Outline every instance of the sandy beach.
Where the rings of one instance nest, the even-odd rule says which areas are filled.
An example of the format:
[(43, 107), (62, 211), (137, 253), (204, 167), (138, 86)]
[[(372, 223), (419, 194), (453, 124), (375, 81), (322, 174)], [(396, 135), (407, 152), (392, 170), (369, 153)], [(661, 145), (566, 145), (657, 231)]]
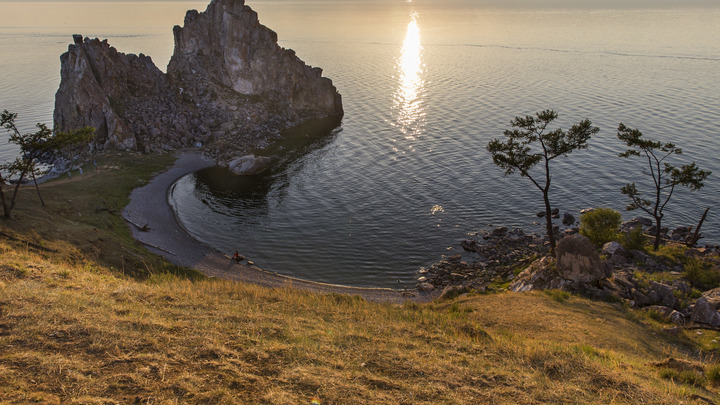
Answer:
[(168, 201), (168, 190), (175, 181), (185, 175), (215, 165), (213, 160), (196, 151), (181, 151), (178, 155), (174, 165), (164, 172), (157, 175), (146, 185), (132, 191), (130, 204), (123, 210), (123, 217), (130, 225), (135, 238), (155, 253), (163, 256), (172, 263), (197, 270), (208, 276), (243, 282), (247, 282), (273, 288), (291, 287), (319, 293), (335, 293), (362, 296), (366, 301), (400, 303), (405, 301), (426, 302), (438, 296), (437, 292), (421, 292), (417, 290), (399, 290), (379, 288), (368, 288), (345, 286), (313, 282), (263, 270), (255, 266), (250, 266), (245, 262), (237, 263), (230, 256), (233, 252), (220, 252), (200, 242), (187, 233), (179, 223), (173, 210)]

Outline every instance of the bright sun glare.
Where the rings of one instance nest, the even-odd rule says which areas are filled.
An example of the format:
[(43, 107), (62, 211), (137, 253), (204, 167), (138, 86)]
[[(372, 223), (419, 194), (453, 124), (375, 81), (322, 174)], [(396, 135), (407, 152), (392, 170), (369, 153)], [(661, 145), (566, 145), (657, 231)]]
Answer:
[(421, 55), (422, 50), (420, 30), (417, 20), (418, 14), (413, 12), (410, 17), (412, 17), (407, 27), (406, 35), (403, 42), (400, 58), (398, 59), (399, 81), (399, 86), (395, 97), (396, 107), (399, 111), (398, 122), (406, 133), (406, 135), (414, 137), (419, 130), (418, 124), (424, 114), (420, 94), (423, 89), (423, 67)]

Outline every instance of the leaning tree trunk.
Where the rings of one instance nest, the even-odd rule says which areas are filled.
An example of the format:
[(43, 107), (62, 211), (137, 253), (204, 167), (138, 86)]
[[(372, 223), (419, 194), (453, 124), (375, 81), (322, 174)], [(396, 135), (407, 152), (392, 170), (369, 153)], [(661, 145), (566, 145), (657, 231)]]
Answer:
[(553, 229), (551, 209), (547, 190), (543, 190), (543, 195), (545, 204), (546, 218), (546, 225), (548, 237), (550, 244), (550, 253), (554, 258), (556, 255), (555, 251), (556, 243)]
[(45, 207), (45, 204), (41, 194), (39, 188), (36, 178), (35, 174), (33, 171), (32, 176), (36, 190), (42, 206)]
[(0, 179), (0, 200), (2, 201), (3, 209), (3, 215), (6, 219), (10, 217), (10, 212), (9, 212), (7, 203), (5, 199), (5, 195), (3, 190), (2, 187), (4, 184), (4, 180)]
[(26, 173), (21, 173), (21, 174), (15, 187), (13, 193), (11, 200), (10, 205), (5, 212), (5, 216), (6, 218), (10, 218), (11, 212), (14, 208), (16, 201), (16, 197), (17, 197), (20, 186), (24, 178), (25, 174)]
[(700, 238), (700, 229), (707, 215), (710, 208), (709, 206), (704, 212), (699, 222), (691, 239), (687, 242), (687, 246), (692, 248), (693, 247), (694, 247)]

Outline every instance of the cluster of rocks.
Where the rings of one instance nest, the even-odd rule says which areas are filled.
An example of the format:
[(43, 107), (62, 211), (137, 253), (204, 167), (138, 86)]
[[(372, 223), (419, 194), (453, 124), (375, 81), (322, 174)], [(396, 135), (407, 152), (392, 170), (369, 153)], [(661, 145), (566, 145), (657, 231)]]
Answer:
[[(467, 251), (477, 253), (477, 260), (464, 260), (462, 255), (451, 256), (420, 270), (417, 287), (423, 291), (440, 290), (440, 297), (451, 297), (469, 291), (486, 291), (508, 285), (507, 289), (516, 292), (550, 289), (560, 289), (596, 299), (619, 302), (623, 301), (635, 308), (645, 308), (681, 325), (689, 322), (720, 328), (720, 288), (702, 293), (700, 298), (694, 301), (698, 294), (682, 276), (685, 270), (681, 262), (658, 256), (652, 256), (640, 251), (627, 251), (619, 242), (608, 242), (599, 252), (589, 239), (579, 234), (573, 218), (565, 214), (563, 224), (571, 227), (561, 231), (557, 225), (554, 230), (558, 241), (555, 258), (548, 256), (548, 244), (545, 238), (525, 233), (520, 229), (496, 228), (476, 234), (482, 238), (462, 240), (461, 245)], [(711, 263), (720, 271), (720, 260), (717, 256), (718, 246), (688, 249), (685, 253)], [(621, 231), (626, 232), (640, 226), (646, 234), (654, 231), (652, 220), (637, 218), (622, 224)], [(679, 227), (671, 232), (665, 231), (665, 242), (684, 241), (692, 237), (692, 227)], [(661, 273), (663, 277), (646, 276)], [(559, 211), (552, 214), (559, 219)]]
[(449, 292), (456, 293), (476, 289), (485, 290), (495, 279), (505, 279), (512, 274), (511, 266), (518, 266), (530, 262), (532, 258), (539, 254), (547, 253), (548, 249), (544, 239), (534, 234), (528, 234), (519, 228), (496, 227), (491, 230), (481, 232), (477, 234), (482, 240), (468, 239), (461, 241), (461, 246), (467, 251), (477, 253), (477, 258), (472, 261), (464, 261), (461, 254), (450, 256), (430, 266), (419, 271), (418, 288), (425, 291), (440, 289), (444, 291), (446, 296)]
[[(692, 322), (720, 328), (720, 288), (705, 292), (694, 304), (691, 298), (692, 286), (682, 278), (683, 266), (668, 259), (653, 258), (641, 251), (627, 251), (617, 242), (606, 243), (601, 254), (609, 259), (603, 260), (588, 238), (578, 234), (564, 238), (558, 243), (556, 251), (557, 259), (547, 256), (537, 260), (520, 273), (510, 285), (508, 290), (520, 292), (549, 289), (561, 289), (592, 298), (618, 302), (623, 301), (635, 308), (643, 308), (654, 311), (670, 321), (680, 324)], [(661, 273), (669, 275), (668, 281), (662, 282), (637, 278), (638, 269), (646, 274)], [(690, 250), (687, 254), (702, 256), (708, 255), (711, 250), (703, 249)]]
[(148, 152), (166, 151), (191, 146), (208, 145), (208, 151), (222, 163), (226, 164), (238, 157), (268, 146), (282, 137), (283, 130), (314, 118), (339, 117), (343, 114), (341, 98), (330, 79), (322, 77), (322, 69), (308, 66), (296, 56), (294, 51), (278, 46), (276, 33), (260, 24), (256, 13), (241, 0), (213, 0), (202, 14), (194, 10), (186, 12), (184, 27), (174, 27), (175, 49), (166, 74), (159, 70), (148, 56), (121, 53), (104, 41), (74, 35), (74, 42), (61, 57), (61, 84), (56, 94), (54, 118), (56, 127), (63, 131), (88, 126), (96, 127), (96, 138), (85, 150), (91, 152), (108, 149)]

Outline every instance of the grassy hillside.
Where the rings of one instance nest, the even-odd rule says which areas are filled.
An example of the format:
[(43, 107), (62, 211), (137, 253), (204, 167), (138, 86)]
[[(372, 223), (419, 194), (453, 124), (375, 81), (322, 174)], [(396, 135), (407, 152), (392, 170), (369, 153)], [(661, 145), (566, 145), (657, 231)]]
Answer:
[(133, 241), (125, 223), (112, 211), (122, 209), (130, 190), (172, 160), (154, 157), (114, 156), (112, 165), (122, 169), (107, 168), (42, 186), (49, 207), (34, 206), (36, 197), (27, 189), (15, 219), (0, 224), (0, 403), (309, 403), (315, 398), (324, 404), (346, 403), (465, 404), (494, 403), (701, 403), (719, 400), (720, 369), (714, 355), (717, 332), (668, 331), (652, 317), (616, 305), (557, 294), (512, 294), (472, 295), (425, 305), (371, 304), (356, 297), (312, 294), (290, 289), (272, 289), (198, 277), (191, 271), (168, 265)]

